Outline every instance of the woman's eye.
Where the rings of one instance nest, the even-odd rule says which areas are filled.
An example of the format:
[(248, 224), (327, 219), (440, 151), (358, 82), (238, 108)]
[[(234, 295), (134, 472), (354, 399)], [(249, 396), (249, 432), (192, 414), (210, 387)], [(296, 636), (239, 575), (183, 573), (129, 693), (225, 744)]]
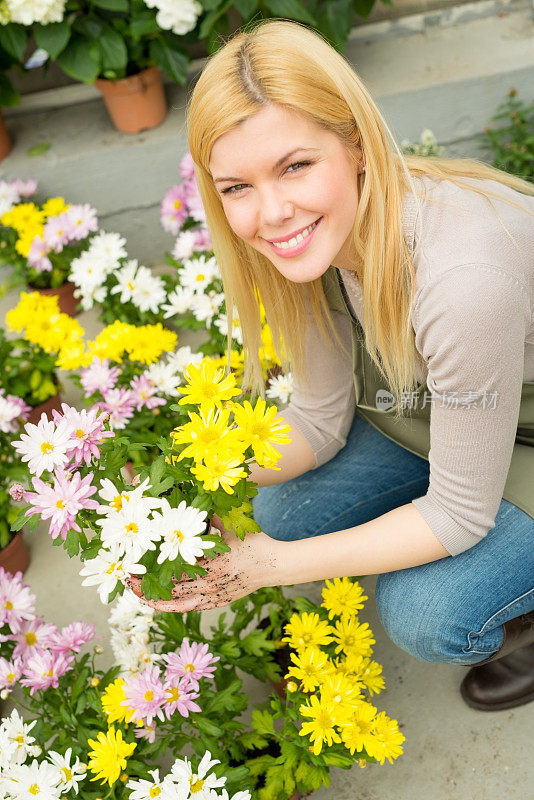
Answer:
[[(309, 161), (303, 161), (299, 162), (295, 162), (289, 165), (286, 170), (292, 172), (297, 170), (302, 167), (308, 166), (313, 162)], [(249, 184), (239, 184), (237, 185), (228, 187), (220, 192), (223, 194), (230, 194), (237, 193), (243, 187), (245, 187)], [(295, 169), (291, 169), (294, 167)]]

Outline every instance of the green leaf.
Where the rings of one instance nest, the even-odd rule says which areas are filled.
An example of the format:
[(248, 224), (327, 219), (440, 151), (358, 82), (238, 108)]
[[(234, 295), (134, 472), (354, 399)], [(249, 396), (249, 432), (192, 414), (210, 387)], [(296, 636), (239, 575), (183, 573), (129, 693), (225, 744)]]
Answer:
[(198, 725), (199, 729), (210, 735), (217, 736), (221, 736), (224, 734), (224, 730), (219, 726), (215, 724), (202, 715), (196, 715), (195, 719)]
[(354, 758), (350, 756), (325, 750), (321, 754), (322, 759), (326, 765), (331, 766), (339, 767), (344, 769), (348, 769), (352, 767), (354, 763)]
[(67, 552), (70, 558), (78, 555), (80, 547), (80, 541), (79, 532), (74, 530), (70, 530), (67, 535), (64, 545)]
[(164, 587), (155, 576), (150, 573), (146, 573), (143, 577), (141, 585), (141, 589), (147, 600), (157, 600), (161, 599), (166, 600), (170, 600), (172, 596), (172, 589), (169, 587)]
[(324, 21), (321, 18), (322, 28), (327, 28), (326, 32), (334, 46), (340, 51), (344, 49), (354, 20), (354, 12), (352, 0), (329, 0), (324, 7), (325, 14)]
[(221, 16), (226, 13), (229, 7), (233, 4), (233, 0), (226, 0), (219, 8), (215, 8), (208, 13), (204, 18), (201, 23), (199, 31), (199, 39), (203, 39), (206, 38)]
[(316, 21), (306, 8), (297, 0), (265, 0), (265, 5), (275, 16), (287, 18), (307, 23), (311, 25), (315, 25)]
[(154, 13), (148, 10), (135, 15), (134, 15), (130, 21), (130, 28), (131, 34), (134, 39), (139, 39), (143, 36), (149, 35), (158, 32), (159, 28)]
[(89, 42), (80, 36), (74, 35), (66, 47), (57, 59), (57, 62), (65, 73), (76, 80), (88, 83), (94, 82), (100, 71), (100, 49), (97, 43)]
[[(368, 17), (375, 3), (375, 0), (353, 0), (353, 5), (355, 12), (359, 15), (364, 18)], [(382, 1), (387, 2), (387, 0)]]
[(21, 515), (11, 524), (10, 528), (12, 532), (16, 532), (21, 530), (27, 522), (28, 518), (22, 512)]
[(233, 4), (238, 11), (244, 19), (246, 19), (251, 16), (258, 6), (258, 0), (234, 0)]
[(44, 25), (36, 24), (33, 28), (33, 32), (37, 46), (45, 50), (49, 54), (52, 59), (56, 59), (59, 54), (64, 50), (69, 40), (71, 33), (70, 27), (66, 18), (60, 22)]
[(48, 142), (43, 142), (35, 145), (31, 147), (26, 151), (26, 155), (30, 157), (36, 157), (42, 155), (48, 151), (51, 146), (51, 142), (47, 141)]
[(19, 62), (23, 62), (28, 39), (28, 34), (25, 26), (12, 23), (5, 25), (0, 25), (0, 45), (12, 56)]
[(165, 465), (164, 456), (160, 456), (160, 457), (153, 461), (150, 470), (150, 484), (153, 486), (158, 484), (163, 476), (165, 469)]
[(128, 0), (93, 0), (93, 5), (106, 10), (118, 12), (129, 13), (129, 4)]
[(103, 30), (99, 38), (99, 43), (102, 56), (102, 71), (106, 70), (121, 71), (125, 70), (128, 60), (128, 52), (124, 41), (121, 35), (110, 26), (106, 26)]
[(0, 107), (11, 107), (17, 105), (20, 101), (20, 95), (16, 91), (7, 75), (0, 71)]
[(149, 50), (150, 57), (160, 69), (164, 71), (170, 79), (184, 86), (187, 76), (187, 69), (189, 62), (189, 57), (182, 51), (169, 46), (169, 39), (161, 36), (150, 41)]
[(255, 709), (252, 712), (252, 726), (259, 734), (274, 734), (274, 724), (272, 715), (267, 710)]

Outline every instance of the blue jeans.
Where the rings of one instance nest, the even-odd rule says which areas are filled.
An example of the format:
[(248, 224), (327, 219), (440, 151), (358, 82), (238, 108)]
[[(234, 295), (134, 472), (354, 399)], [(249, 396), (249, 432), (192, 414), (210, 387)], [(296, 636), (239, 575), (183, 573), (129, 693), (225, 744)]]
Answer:
[[(498, 510), (494, 528), (476, 545), (454, 557), (450, 556), (424, 565), (378, 575), (375, 595), (378, 613), (388, 635), (399, 647), (422, 661), (469, 665), (482, 661), (497, 651), (503, 642), (503, 623), (534, 609), (534, 519), (517, 507), (503, 499)], [(425, 494), (429, 483), (429, 463), (391, 441), (356, 414), (346, 444), (334, 458), (322, 466), (282, 484), (261, 488), (254, 502), (255, 517), (265, 533), (278, 540), (298, 540), (360, 525)]]

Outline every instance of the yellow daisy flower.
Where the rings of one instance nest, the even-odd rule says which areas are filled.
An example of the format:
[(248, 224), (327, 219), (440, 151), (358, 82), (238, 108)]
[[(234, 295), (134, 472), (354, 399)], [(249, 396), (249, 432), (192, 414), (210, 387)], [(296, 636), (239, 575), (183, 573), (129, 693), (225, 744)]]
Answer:
[(88, 352), (91, 357), (96, 356), (102, 359), (107, 358), (113, 361), (120, 362), (124, 353), (128, 339), (131, 335), (133, 326), (117, 320), (111, 324), (105, 327), (97, 336), (94, 340), (88, 342)]
[(136, 742), (128, 743), (123, 740), (121, 730), (116, 731), (112, 725), (106, 735), (103, 731), (98, 732), (97, 740), (88, 739), (88, 744), (93, 748), (89, 753), (88, 769), (96, 775), (90, 781), (101, 780), (102, 784), (108, 783), (111, 788), (127, 765), (127, 758), (132, 754), (136, 747)]
[(224, 454), (222, 453), (217, 454), (212, 452), (205, 457), (205, 463), (197, 465), (191, 468), (191, 472), (196, 476), (199, 481), (203, 481), (203, 487), (208, 491), (216, 491), (221, 486), (227, 494), (231, 494), (235, 493), (232, 487), (242, 479), (248, 477), (242, 466), (242, 457), (229, 453)]
[(380, 712), (373, 721), (371, 727), (372, 738), (366, 745), (366, 751), (382, 765), (387, 758), (390, 764), (403, 753), (402, 743), (405, 741), (405, 737), (399, 730), (397, 721), (389, 718), (384, 712)]
[(361, 693), (358, 685), (354, 683), (346, 676), (339, 672), (333, 671), (321, 681), (320, 690), (321, 698), (330, 704), (333, 709), (337, 708), (336, 719), (340, 720), (348, 718), (351, 714), (356, 706), (361, 702)]
[(373, 746), (373, 724), (377, 711), (377, 709), (369, 703), (363, 702), (357, 706), (350, 718), (342, 727), (341, 732), (341, 737), (343, 742), (352, 755), (356, 751), (361, 752), (364, 748), (371, 756), (368, 746)]
[(21, 203), (15, 206), (9, 211), (4, 213), (0, 220), (1, 224), (15, 229), (20, 234), (27, 230), (42, 227), (45, 221), (45, 214), (39, 209), (35, 203), (30, 202), (28, 203)]
[(101, 702), (103, 710), (107, 717), (108, 724), (115, 722), (123, 722), (128, 723), (131, 721), (134, 711), (120, 704), (126, 699), (124, 689), (125, 681), (121, 678), (117, 678), (114, 682), (108, 685), (101, 696)]
[(339, 664), (338, 668), (346, 674), (353, 677), (364, 687), (368, 690), (371, 695), (381, 692), (385, 687), (385, 682), (382, 674), (382, 667), (379, 663), (357, 653), (349, 653), (345, 661)]
[(50, 198), (45, 201), (42, 206), (41, 209), (47, 218), (51, 216), (56, 216), (69, 209), (69, 205), (65, 203), (64, 198), (60, 197), (53, 197), (55, 198)]
[(327, 655), (317, 648), (309, 647), (299, 654), (290, 653), (290, 657), (295, 666), (290, 666), (285, 678), (289, 678), (293, 677), (300, 681), (303, 692), (310, 692), (320, 685), (332, 668)]
[(206, 415), (202, 412), (198, 414), (194, 412), (189, 412), (190, 422), (175, 429), (172, 433), (175, 445), (186, 444), (190, 445), (183, 450), (176, 460), (192, 457), (198, 463), (222, 451), (229, 456), (240, 457), (240, 464), (243, 460), (244, 454), (243, 442), (236, 431), (228, 426), (230, 411), (226, 409), (215, 410), (213, 407)]
[(231, 373), (225, 376), (224, 368), (218, 368), (212, 359), (204, 359), (199, 365), (190, 364), (184, 372), (184, 377), (188, 384), (180, 388), (180, 392), (184, 395), (179, 401), (179, 405), (199, 405), (202, 413), (206, 414), (215, 406), (220, 408), (222, 403), (240, 394), (240, 390), (236, 386), (235, 376)]
[(319, 755), (321, 751), (323, 742), (330, 746), (334, 743), (341, 743), (340, 735), (336, 732), (334, 726), (338, 723), (330, 703), (313, 695), (310, 699), (309, 704), (301, 705), (299, 710), (302, 715), (311, 718), (311, 721), (303, 723), (299, 734), (302, 736), (310, 736), (310, 741), (313, 745), (313, 751), (315, 755)]
[(126, 343), (125, 348), (129, 355), (130, 360), (135, 361), (139, 361), (145, 364), (151, 364), (158, 360), (163, 352), (170, 352), (175, 349), (177, 341), (177, 333), (163, 327), (160, 322), (153, 325), (135, 326), (130, 326), (130, 334)]
[(327, 579), (322, 592), (323, 601), (321, 605), (328, 610), (328, 615), (331, 620), (334, 616), (354, 615), (364, 607), (364, 602), (369, 598), (365, 595), (361, 585), (347, 577), (335, 578), (331, 581)]
[(347, 654), (354, 652), (366, 657), (372, 653), (372, 646), (375, 642), (372, 630), (370, 630), (368, 623), (360, 623), (354, 618), (349, 618), (343, 617), (334, 623), (333, 639), (338, 643), (335, 649), (336, 654), (342, 651)]
[(239, 427), (246, 446), (252, 446), (256, 462), (261, 466), (273, 468), (280, 457), (280, 453), (274, 448), (272, 444), (286, 444), (292, 441), (287, 435), (290, 431), (290, 426), (283, 424), (283, 418), (277, 416), (277, 410), (274, 405), (266, 409), (266, 401), (259, 397), (254, 407), (246, 399), (242, 405), (236, 405), (234, 409), (234, 421)]
[(319, 648), (332, 642), (332, 635), (333, 631), (329, 623), (321, 619), (317, 613), (313, 613), (303, 612), (302, 615), (293, 614), (290, 620), (285, 626), (284, 631), (288, 635), (281, 640), (288, 643), (290, 647), (300, 652), (309, 647), (314, 647)]

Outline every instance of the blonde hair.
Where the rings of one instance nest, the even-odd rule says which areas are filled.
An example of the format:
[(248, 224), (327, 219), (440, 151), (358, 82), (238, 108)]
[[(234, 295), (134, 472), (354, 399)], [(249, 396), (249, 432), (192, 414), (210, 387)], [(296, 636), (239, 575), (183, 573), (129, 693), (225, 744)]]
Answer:
[[(353, 234), (357, 262), (353, 265), (362, 285), (365, 314), (364, 325), (368, 352), (396, 397), (416, 386), (415, 362), (420, 361), (410, 317), (415, 280), (413, 262), (402, 232), (402, 201), (407, 190), (416, 191), (412, 176), (425, 174), (459, 183), (455, 178), (492, 179), (525, 194), (534, 194), (534, 187), (527, 182), (474, 160), (403, 156), (373, 100), (347, 61), (315, 32), (298, 23), (284, 20), (263, 20), (236, 34), (208, 61), (195, 86), (188, 103), (187, 116), (189, 146), (217, 260), (221, 270), (229, 316), (236, 307), (243, 332), (245, 363), (244, 385), (263, 394), (263, 379), (258, 354), (261, 343), (258, 292), (264, 305), (276, 349), (286, 369), (289, 364), (297, 377), (305, 377), (304, 329), (309, 306), (326, 338), (333, 330), (321, 279), (302, 285), (285, 279), (268, 259), (232, 232), (208, 168), (213, 142), (270, 103), (307, 115), (319, 126), (339, 136), (356, 165), (364, 153), (366, 169), (359, 179), (359, 200)], [(481, 194), (493, 194), (469, 186)]]

